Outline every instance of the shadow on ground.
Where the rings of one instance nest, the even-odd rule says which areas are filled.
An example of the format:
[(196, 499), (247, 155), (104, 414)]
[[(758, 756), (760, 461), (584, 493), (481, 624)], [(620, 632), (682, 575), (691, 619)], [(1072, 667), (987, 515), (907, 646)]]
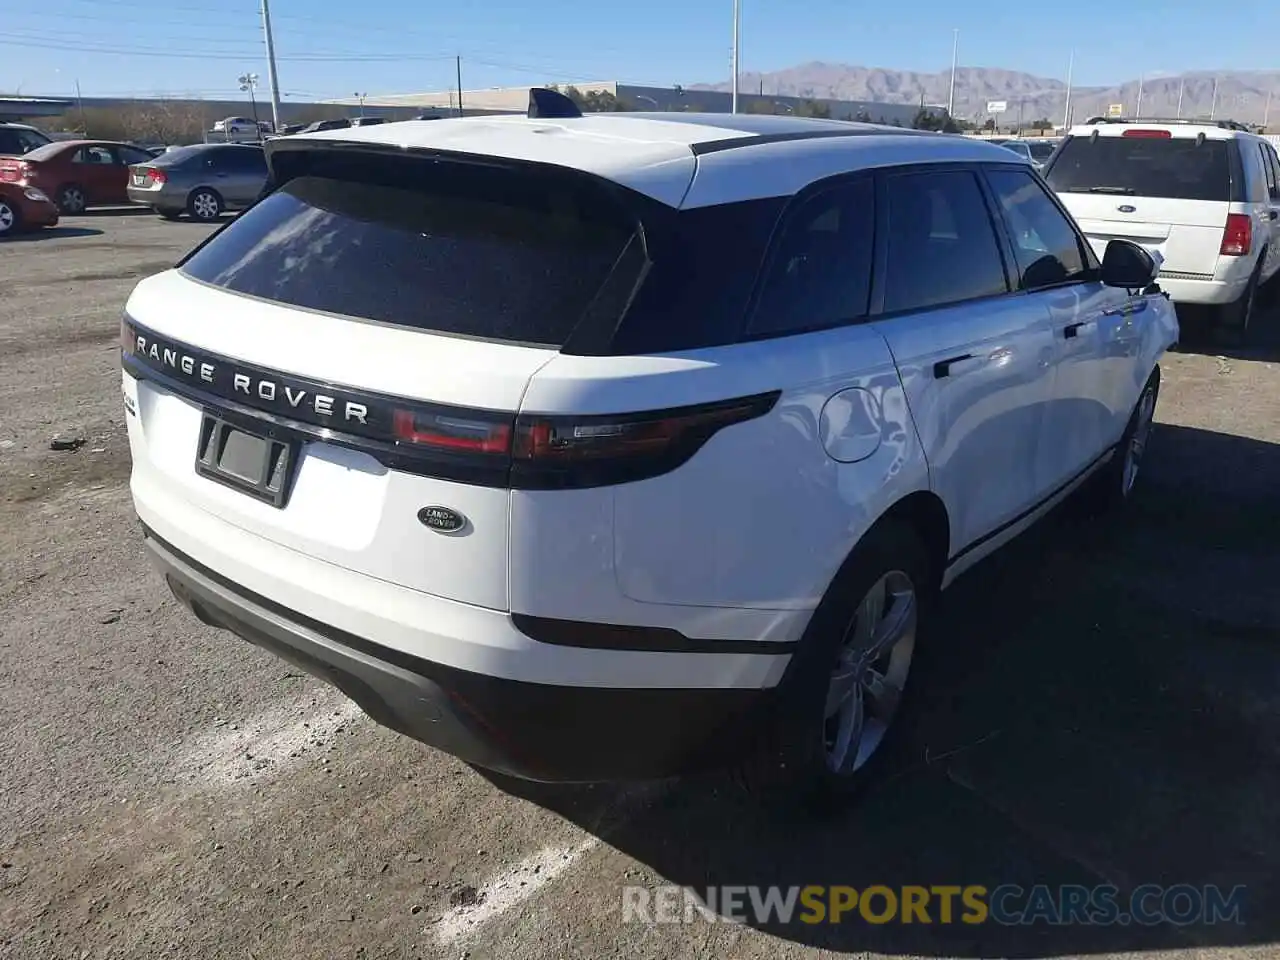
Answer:
[(77, 237), (100, 236), (104, 233), (100, 229), (76, 227), (59, 226), (22, 232), (6, 238), (3, 242), (11, 243), (34, 242)]
[(1179, 307), (1177, 312), (1181, 329), (1180, 351), (1245, 360), (1273, 361), (1280, 360), (1280, 282), (1274, 281), (1266, 292), (1265, 306), (1259, 310), (1242, 342), (1229, 331), (1219, 327), (1212, 312), (1185, 306)]
[[(1280, 942), (1280, 746), (1280, 600), (1272, 582), (1280, 565), (1280, 446), (1188, 428), (1161, 426), (1152, 440), (1141, 499), (1122, 517), (1105, 523), (1071, 502), (1033, 533), (960, 580), (943, 602), (939, 677), (912, 738), (914, 760), (834, 821), (770, 822), (736, 788), (719, 781), (678, 784), (643, 815), (602, 834), (607, 842), (652, 868), (665, 881), (699, 892), (716, 885), (889, 887), (955, 885), (1116, 887), (1118, 912), (1128, 912), (1132, 893), (1144, 884), (1219, 886), (1225, 895), (1243, 884), (1238, 922), (1174, 924), (943, 924), (935, 900), (930, 923), (869, 923), (854, 910), (841, 924), (751, 923), (787, 941), (842, 951), (898, 955), (1039, 957)], [(603, 788), (537, 798), (588, 829), (596, 824)], [(1016, 910), (1028, 905), (1025, 893), (1003, 903)]]

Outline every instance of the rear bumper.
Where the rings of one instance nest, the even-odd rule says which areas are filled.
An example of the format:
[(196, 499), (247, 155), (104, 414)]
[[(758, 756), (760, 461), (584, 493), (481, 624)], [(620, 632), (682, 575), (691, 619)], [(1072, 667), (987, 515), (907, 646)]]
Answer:
[(177, 599), (207, 624), (226, 629), (336, 686), (378, 723), (476, 765), (526, 779), (550, 782), (587, 782), (665, 777), (721, 764), (739, 756), (752, 741), (775, 691), (771, 688), (642, 688), (568, 686), (503, 679), (448, 666), (376, 644), (323, 624), (241, 588), (146, 530), (148, 552)]
[(139, 188), (129, 185), (126, 190), (128, 200), (133, 203), (158, 209), (169, 210), (180, 210), (184, 208), (185, 198), (166, 188), (158, 190)]
[(1201, 280), (1172, 277), (1161, 275), (1157, 279), (1160, 288), (1169, 294), (1175, 304), (1215, 306), (1226, 305), (1237, 301), (1243, 294), (1251, 275), (1245, 270), (1242, 277), (1223, 280)]

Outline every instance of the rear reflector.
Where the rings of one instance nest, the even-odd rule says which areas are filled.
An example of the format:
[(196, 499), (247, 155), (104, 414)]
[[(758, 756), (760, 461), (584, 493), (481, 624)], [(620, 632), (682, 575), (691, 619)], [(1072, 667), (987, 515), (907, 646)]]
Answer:
[(1156, 138), (1167, 139), (1172, 137), (1171, 132), (1166, 130), (1150, 129), (1125, 129), (1122, 134), (1123, 137), (1144, 138)]
[(1220, 254), (1226, 256), (1239, 256), (1248, 254), (1251, 250), (1252, 232), (1252, 224), (1249, 215), (1232, 213), (1228, 215), (1220, 250)]

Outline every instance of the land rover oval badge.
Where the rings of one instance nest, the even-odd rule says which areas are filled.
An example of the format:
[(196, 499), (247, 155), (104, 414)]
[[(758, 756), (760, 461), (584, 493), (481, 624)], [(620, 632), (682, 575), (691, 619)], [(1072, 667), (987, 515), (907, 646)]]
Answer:
[(1118, 211), (1124, 213), (1132, 213), (1136, 212), (1136, 206), (1125, 204), (1118, 207)]
[(425, 506), (418, 511), (417, 516), (420, 522), (425, 526), (433, 530), (446, 533), (460, 531), (466, 524), (467, 520), (463, 515), (449, 508), (442, 506)]

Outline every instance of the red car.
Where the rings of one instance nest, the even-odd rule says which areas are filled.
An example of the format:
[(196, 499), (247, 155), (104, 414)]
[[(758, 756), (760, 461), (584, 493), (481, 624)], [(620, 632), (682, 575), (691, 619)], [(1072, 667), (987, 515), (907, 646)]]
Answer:
[(56, 225), (59, 220), (59, 212), (55, 204), (38, 188), (0, 182), (0, 238), (11, 235), (21, 230)]
[(35, 187), (53, 199), (63, 215), (81, 214), (88, 206), (127, 204), (128, 165), (150, 161), (151, 155), (142, 149), (123, 143), (104, 141), (74, 140), (50, 142), (19, 157), (0, 157), (0, 182)]

